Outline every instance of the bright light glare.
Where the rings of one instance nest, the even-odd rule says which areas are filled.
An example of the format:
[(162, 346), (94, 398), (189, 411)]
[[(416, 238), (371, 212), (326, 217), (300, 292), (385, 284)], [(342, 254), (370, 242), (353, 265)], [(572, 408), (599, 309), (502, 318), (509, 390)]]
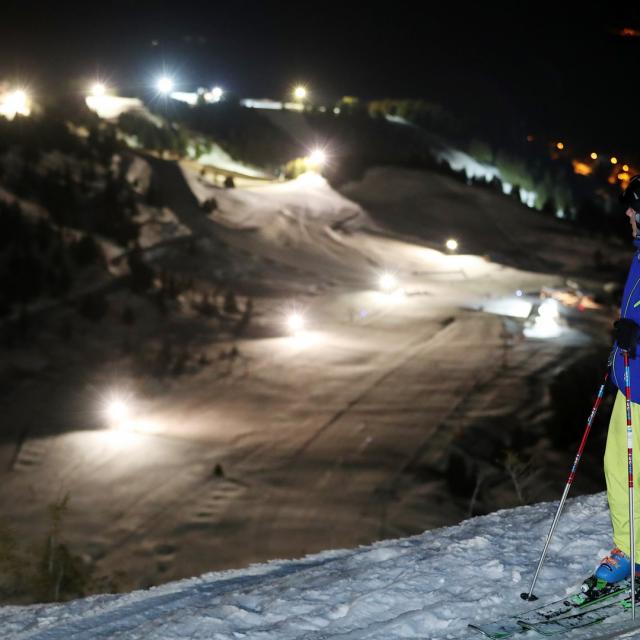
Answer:
[(457, 241), (456, 240), (451, 238), (446, 241), (446, 248), (451, 251), (456, 251), (458, 247), (459, 246)]
[(198, 95), (202, 95), (206, 103), (215, 103), (220, 102), (224, 94), (224, 90), (220, 87), (216, 86), (209, 90), (200, 89), (198, 92)]
[(304, 317), (298, 312), (291, 312), (287, 317), (286, 321), (288, 329), (293, 333), (297, 333), (303, 330), (305, 325)]
[(100, 82), (96, 82), (90, 86), (90, 95), (96, 97), (103, 97), (106, 93), (106, 87), (104, 83)]
[(21, 89), (19, 89), (12, 92), (9, 97), (10, 101), (17, 106), (20, 106), (25, 104), (27, 100), (27, 95), (25, 91)]
[(127, 404), (122, 400), (118, 399), (114, 399), (109, 401), (105, 409), (106, 414), (109, 419), (114, 422), (120, 422), (126, 419), (130, 414), (130, 410)]
[(122, 427), (132, 419), (132, 401), (131, 397), (128, 393), (118, 390), (112, 390), (102, 398), (102, 413), (110, 427), (124, 428)]
[(111, 428), (122, 429), (129, 429), (133, 418), (133, 402), (132, 397), (129, 393), (119, 390), (113, 390), (103, 397), (101, 410), (104, 418)]
[(322, 166), (326, 163), (327, 159), (326, 153), (320, 149), (315, 149), (311, 154), (309, 158), (311, 164), (318, 166)]
[(307, 89), (303, 86), (297, 86), (294, 90), (293, 94), (296, 100), (304, 100), (307, 96)]
[(169, 94), (173, 89), (174, 84), (172, 79), (167, 76), (161, 76), (157, 81), (156, 86), (159, 92), (163, 94)]
[(31, 112), (30, 98), (27, 92), (23, 89), (15, 89), (6, 93), (0, 93), (0, 115), (1, 115), (11, 120), (17, 115), (29, 116)]
[(394, 275), (389, 273), (385, 273), (380, 276), (379, 281), (379, 285), (381, 289), (386, 292), (391, 292), (397, 288), (397, 280)]

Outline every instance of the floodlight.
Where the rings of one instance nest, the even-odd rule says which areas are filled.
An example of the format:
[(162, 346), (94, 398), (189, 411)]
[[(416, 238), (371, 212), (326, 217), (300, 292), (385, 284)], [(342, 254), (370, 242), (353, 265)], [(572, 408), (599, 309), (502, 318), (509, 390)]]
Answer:
[(327, 160), (327, 156), (325, 152), (321, 149), (315, 149), (311, 154), (309, 158), (312, 165), (321, 166), (325, 164)]
[(169, 94), (173, 89), (174, 84), (172, 79), (167, 76), (163, 76), (158, 79), (156, 83), (156, 87), (160, 93), (165, 94)]
[(300, 86), (295, 87), (293, 94), (296, 100), (304, 100), (307, 96), (307, 92), (308, 94), (306, 87), (300, 85)]
[(103, 97), (106, 93), (106, 87), (104, 83), (100, 82), (96, 82), (90, 86), (90, 95), (94, 97)]
[(130, 412), (129, 406), (121, 399), (112, 399), (107, 404), (105, 408), (105, 413), (110, 420), (114, 422), (119, 422), (125, 419), (129, 416)]
[(297, 333), (303, 330), (305, 325), (305, 320), (301, 313), (297, 312), (291, 312), (287, 317), (286, 321), (288, 329), (293, 333)]
[(8, 94), (6, 101), (7, 107), (15, 113), (26, 115), (29, 111), (28, 104), (29, 97), (26, 91), (22, 89), (17, 89)]
[(386, 292), (393, 291), (397, 286), (397, 279), (393, 274), (385, 273), (380, 276), (379, 281), (379, 285), (381, 289)]

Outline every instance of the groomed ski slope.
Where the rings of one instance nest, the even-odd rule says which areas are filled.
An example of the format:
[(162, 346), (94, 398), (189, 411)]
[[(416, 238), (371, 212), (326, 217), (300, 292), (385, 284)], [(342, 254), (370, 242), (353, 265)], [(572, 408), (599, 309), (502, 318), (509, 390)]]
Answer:
[[(99, 640), (115, 638), (122, 640), (235, 640), (243, 638), (271, 640), (340, 638), (388, 640), (392, 638), (465, 639), (483, 637), (467, 627), (470, 622), (494, 619), (528, 607), (518, 595), (527, 588), (557, 503), (542, 503), (465, 520), (457, 526), (434, 530), (413, 537), (387, 541), (356, 549), (330, 551), (291, 561), (275, 561), (241, 570), (215, 573), (125, 595), (97, 596), (65, 604), (0, 608), (0, 636), (5, 640)], [(569, 500), (536, 590), (542, 601), (558, 598), (576, 588), (610, 546), (611, 530), (604, 493)], [(570, 638), (608, 637), (623, 621), (617, 620), (570, 633)], [(640, 632), (619, 637), (640, 637)], [(525, 637), (540, 637), (531, 631)]]

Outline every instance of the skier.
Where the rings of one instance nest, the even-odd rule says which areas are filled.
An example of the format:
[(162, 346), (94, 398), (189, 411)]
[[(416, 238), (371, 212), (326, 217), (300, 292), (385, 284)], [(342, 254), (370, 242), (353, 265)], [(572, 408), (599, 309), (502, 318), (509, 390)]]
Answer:
[[(612, 380), (618, 389), (609, 425), (604, 460), (604, 466), (610, 515), (612, 523), (614, 548), (601, 562), (594, 574), (584, 585), (588, 588), (593, 588), (600, 592), (601, 588), (631, 577), (628, 487), (627, 446), (627, 425), (623, 349), (628, 352), (630, 365), (631, 409), (633, 429), (633, 451), (640, 451), (640, 358), (636, 357), (638, 343), (640, 339), (640, 238), (638, 232), (640, 225), (640, 174), (632, 177), (620, 198), (630, 222), (634, 245), (636, 248), (625, 285), (619, 319), (614, 324), (615, 343), (610, 358)], [(637, 493), (634, 499), (635, 516), (635, 532), (640, 528), (640, 500)], [(635, 462), (634, 467), (634, 487), (640, 476), (640, 462)], [(640, 564), (635, 563), (636, 576), (640, 577)]]

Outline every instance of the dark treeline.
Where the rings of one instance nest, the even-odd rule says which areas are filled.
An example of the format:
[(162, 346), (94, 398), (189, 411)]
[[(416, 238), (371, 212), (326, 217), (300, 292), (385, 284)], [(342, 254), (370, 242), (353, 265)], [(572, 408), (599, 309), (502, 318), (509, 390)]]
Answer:
[[(0, 117), (0, 185), (18, 199), (0, 200), (0, 315), (6, 315), (16, 308), (21, 308), (41, 296), (55, 298), (68, 293), (79, 270), (92, 265), (104, 268), (105, 261), (97, 236), (108, 238), (124, 247), (135, 244), (139, 230), (133, 219), (135, 212), (134, 193), (124, 177), (122, 165), (113, 161), (117, 153), (127, 151), (117, 137), (115, 127), (103, 124), (82, 106), (75, 104), (72, 112), (62, 113), (55, 106), (27, 118), (18, 117), (10, 122)], [(23, 211), (20, 200), (41, 206)]]
[(159, 102), (154, 107), (160, 115), (170, 118), (191, 130), (212, 138), (233, 158), (244, 162), (262, 167), (268, 171), (277, 172), (290, 160), (307, 152), (303, 146), (294, 142), (288, 135), (273, 125), (262, 115), (254, 110), (245, 108), (232, 100), (228, 100), (213, 104), (200, 104), (193, 107), (182, 103), (172, 102), (170, 106)]

